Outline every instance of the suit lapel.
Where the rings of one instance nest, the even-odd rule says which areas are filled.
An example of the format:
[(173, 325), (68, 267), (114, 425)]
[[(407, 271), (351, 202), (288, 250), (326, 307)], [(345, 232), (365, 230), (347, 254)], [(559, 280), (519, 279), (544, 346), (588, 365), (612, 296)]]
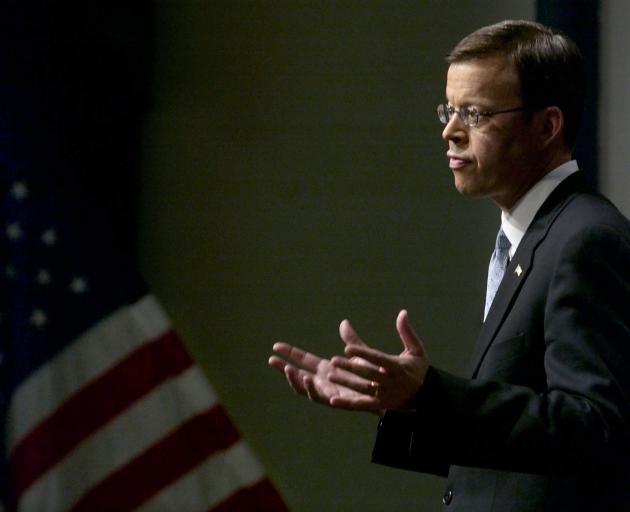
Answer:
[(553, 222), (566, 205), (572, 194), (586, 187), (579, 171), (565, 179), (552, 193), (539, 210), (525, 234), (506, 270), (505, 274), (498, 289), (485, 321), (482, 326), (469, 367), (469, 373), (471, 377), (475, 377), (483, 359), (510, 310), (523, 284), (531, 272), (537, 247), (543, 242)]

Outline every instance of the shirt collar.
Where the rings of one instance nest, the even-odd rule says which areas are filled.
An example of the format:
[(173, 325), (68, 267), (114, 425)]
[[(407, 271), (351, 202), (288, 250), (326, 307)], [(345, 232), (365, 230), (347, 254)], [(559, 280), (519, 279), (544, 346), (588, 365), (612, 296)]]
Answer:
[(509, 212), (502, 212), (501, 217), (501, 226), (506, 236), (511, 243), (511, 247), (509, 252), (510, 258), (512, 258), (526, 231), (538, 210), (553, 191), (565, 178), (578, 171), (578, 166), (575, 160), (566, 162), (547, 174), (536, 183), (516, 204)]

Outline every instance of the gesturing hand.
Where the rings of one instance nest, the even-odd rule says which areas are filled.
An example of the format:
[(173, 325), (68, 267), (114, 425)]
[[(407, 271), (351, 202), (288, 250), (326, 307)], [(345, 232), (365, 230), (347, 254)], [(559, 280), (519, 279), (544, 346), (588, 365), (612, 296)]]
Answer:
[(311, 400), (337, 408), (367, 411), (382, 415), (385, 409), (405, 409), (411, 407), (414, 399), (424, 380), (429, 364), (422, 343), (409, 324), (407, 312), (403, 310), (398, 315), (396, 326), (404, 347), (403, 352), (399, 355), (390, 355), (371, 348), (362, 341), (346, 319), (340, 325), (340, 335), (346, 345), (345, 353), (349, 358), (338, 356), (328, 360), (285, 343), (276, 343), (273, 348), (276, 353), (290, 362), (274, 355), (268, 360), (271, 366), (284, 373), (289, 384), (296, 393), (307, 396)]
[(356, 391), (328, 380), (328, 376), (332, 369), (331, 361), (285, 343), (277, 343), (272, 347), (276, 353), (292, 362), (290, 363), (274, 355), (270, 357), (269, 362), (271, 366), (284, 373), (290, 386), (296, 393), (307, 396), (310, 400), (330, 405), (332, 398), (357, 398), (361, 394)]
[(341, 336), (346, 344), (345, 353), (350, 359), (339, 356), (333, 357), (331, 361), (332, 366), (327, 376), (328, 381), (357, 392), (359, 394), (331, 397), (330, 406), (347, 409), (376, 411), (385, 409), (400, 410), (412, 408), (414, 400), (423, 383), (428, 367), (428, 357), (421, 341), (409, 323), (407, 311), (402, 309), (397, 318), (396, 327), (405, 349), (398, 355), (391, 355), (371, 348), (361, 341), (349, 322), (343, 321), (340, 327)]

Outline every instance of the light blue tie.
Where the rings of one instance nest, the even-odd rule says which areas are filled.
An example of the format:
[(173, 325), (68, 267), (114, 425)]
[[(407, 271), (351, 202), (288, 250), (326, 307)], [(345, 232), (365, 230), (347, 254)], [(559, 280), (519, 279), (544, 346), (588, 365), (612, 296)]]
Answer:
[(503, 277), (509, 261), (509, 251), (511, 244), (501, 228), (497, 234), (495, 249), (491, 258), (488, 271), (487, 288), (486, 298), (485, 303), (484, 322), (501, 281)]

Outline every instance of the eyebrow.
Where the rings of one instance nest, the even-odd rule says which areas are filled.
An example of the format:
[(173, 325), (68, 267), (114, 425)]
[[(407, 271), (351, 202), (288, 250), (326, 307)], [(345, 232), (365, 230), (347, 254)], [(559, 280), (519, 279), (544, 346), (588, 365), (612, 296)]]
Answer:
[[(483, 110), (479, 105), (474, 103), (467, 102), (458, 106), (458, 108), (466, 107), (469, 108), (474, 108), (480, 111)], [(446, 104), (447, 106), (455, 108), (448, 100), (446, 100)]]

